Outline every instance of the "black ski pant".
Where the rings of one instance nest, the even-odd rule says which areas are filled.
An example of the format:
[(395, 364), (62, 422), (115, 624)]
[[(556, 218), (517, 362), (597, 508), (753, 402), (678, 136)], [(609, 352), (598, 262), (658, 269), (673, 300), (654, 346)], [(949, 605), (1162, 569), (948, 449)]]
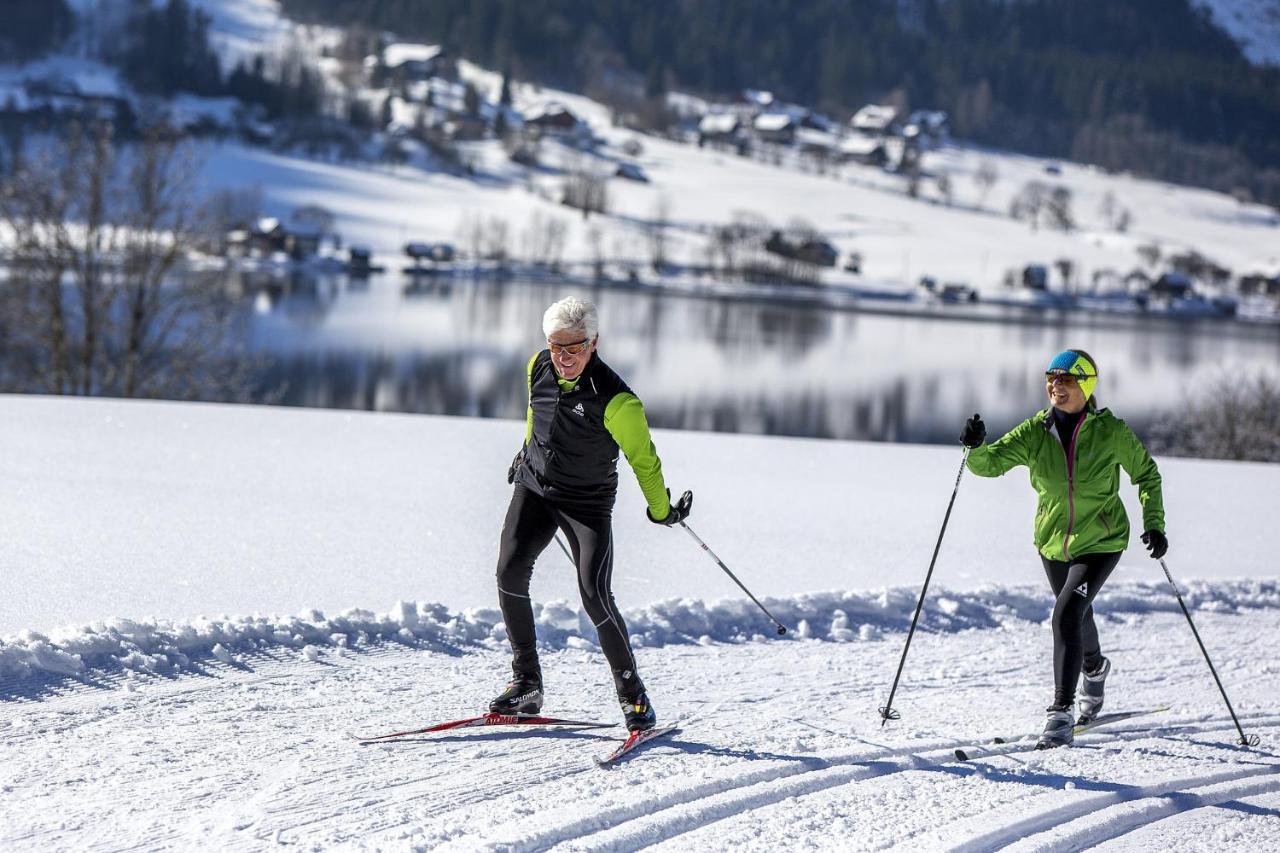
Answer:
[(577, 569), (578, 585), (583, 607), (596, 628), (600, 645), (612, 670), (616, 691), (621, 698), (633, 698), (643, 690), (625, 624), (612, 595), (613, 547), (611, 523), (612, 506), (579, 507), (550, 501), (517, 483), (503, 526), (497, 568), (498, 597), (513, 653), (513, 673), (540, 675), (531, 597), (529, 591), (534, 562), (551, 541), (557, 530), (563, 531)]
[(1069, 561), (1050, 560), (1041, 555), (1042, 563), (1056, 599), (1052, 620), (1054, 643), (1054, 662), (1055, 682), (1054, 705), (1060, 707), (1074, 705), (1076, 688), (1082, 669), (1092, 671), (1101, 664), (1102, 656), (1091, 604), (1098, 592), (1118, 563), (1121, 553), (1084, 554)]

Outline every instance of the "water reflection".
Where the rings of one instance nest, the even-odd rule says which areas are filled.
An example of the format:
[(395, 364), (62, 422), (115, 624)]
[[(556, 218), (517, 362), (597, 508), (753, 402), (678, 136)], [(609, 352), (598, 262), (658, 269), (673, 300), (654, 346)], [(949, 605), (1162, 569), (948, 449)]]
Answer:
[(525, 406), (524, 368), (530, 355), (542, 346), (541, 318), (547, 304), (571, 292), (597, 302), (601, 316), (601, 354), (624, 375), (644, 400), (652, 423), (661, 427), (851, 439), (953, 442), (964, 416), (980, 410), (994, 431), (1005, 429), (1041, 406), (1043, 366), (1060, 349), (1082, 346), (1098, 358), (1103, 376), (1097, 396), (1139, 429), (1225, 369), (1254, 370), (1280, 365), (1280, 330), (1216, 321), (1176, 323), (1060, 315), (1041, 324), (887, 316), (792, 304), (661, 294), (648, 289), (517, 281), (474, 281), (435, 276), (358, 278), (291, 276), (237, 281), (250, 312), (251, 344), (271, 358), (258, 383), (263, 392), (281, 389), (285, 404), (521, 419)]

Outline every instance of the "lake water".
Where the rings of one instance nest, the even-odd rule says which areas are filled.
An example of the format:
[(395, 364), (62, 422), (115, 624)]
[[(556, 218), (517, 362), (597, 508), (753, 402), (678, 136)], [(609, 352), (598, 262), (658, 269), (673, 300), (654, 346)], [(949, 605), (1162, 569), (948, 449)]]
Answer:
[(526, 403), (525, 364), (542, 345), (541, 318), (546, 305), (567, 294), (595, 301), (601, 317), (600, 353), (643, 399), (652, 424), (660, 427), (847, 439), (954, 442), (965, 417), (979, 411), (996, 434), (1043, 406), (1043, 370), (1054, 354), (1071, 346), (1089, 351), (1100, 365), (1099, 400), (1140, 431), (1156, 417), (1210, 391), (1215, 384), (1280, 369), (1280, 328), (1216, 320), (1187, 321), (1046, 313), (1031, 321), (1015, 311), (1002, 321), (887, 315), (796, 304), (530, 281), (412, 280), (392, 273), (365, 281), (342, 278), (282, 280), (249, 288), (251, 345), (270, 358), (262, 386), (280, 389), (282, 402), (293, 405), (522, 419)]

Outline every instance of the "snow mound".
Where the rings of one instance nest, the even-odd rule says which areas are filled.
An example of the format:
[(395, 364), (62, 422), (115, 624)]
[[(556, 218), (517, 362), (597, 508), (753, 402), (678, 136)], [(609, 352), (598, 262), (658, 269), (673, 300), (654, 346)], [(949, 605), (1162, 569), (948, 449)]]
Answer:
[[(37, 675), (78, 676), (124, 670), (159, 675), (175, 675), (213, 661), (230, 665), (242, 664), (241, 655), (296, 650), (300, 658), (315, 661), (384, 643), (397, 643), (426, 648), (502, 647), (507, 635), (498, 610), (489, 608), (452, 612), (443, 604), (400, 601), (385, 614), (354, 608), (331, 618), (316, 610), (290, 617), (256, 615), (197, 620), (186, 623), (110, 619), (45, 635), (30, 631), (0, 640), (0, 676), (16, 680)], [(881, 590), (814, 593), (764, 601), (772, 614), (794, 629), (784, 639), (842, 643), (876, 641), (885, 633), (907, 630), (919, 590), (894, 586)], [(625, 617), (636, 646), (759, 642), (776, 635), (759, 611), (748, 600), (727, 600), (711, 604), (695, 599), (671, 599), (629, 612)], [(922, 630), (943, 633), (999, 628), (1015, 622), (1043, 622), (1051, 616), (1052, 600), (1041, 587), (989, 587), (963, 593), (940, 588), (930, 595), (918, 625)], [(1280, 580), (1238, 580), (1190, 582), (1182, 589), (1188, 608), (1221, 613), (1280, 608)], [(593, 648), (597, 639), (587, 616), (561, 600), (534, 606), (540, 642), (547, 649)], [(1117, 583), (1103, 591), (1094, 607), (1103, 615), (1176, 611), (1179, 605), (1166, 584)]]

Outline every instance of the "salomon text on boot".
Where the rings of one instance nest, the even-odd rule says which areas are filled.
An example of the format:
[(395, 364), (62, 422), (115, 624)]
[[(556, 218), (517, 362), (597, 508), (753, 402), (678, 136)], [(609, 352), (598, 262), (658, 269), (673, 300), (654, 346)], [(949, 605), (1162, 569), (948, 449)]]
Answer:
[(490, 712), (505, 714), (537, 714), (541, 710), (543, 702), (543, 693), (540, 673), (516, 673), (504, 691), (491, 702), (489, 708)]

